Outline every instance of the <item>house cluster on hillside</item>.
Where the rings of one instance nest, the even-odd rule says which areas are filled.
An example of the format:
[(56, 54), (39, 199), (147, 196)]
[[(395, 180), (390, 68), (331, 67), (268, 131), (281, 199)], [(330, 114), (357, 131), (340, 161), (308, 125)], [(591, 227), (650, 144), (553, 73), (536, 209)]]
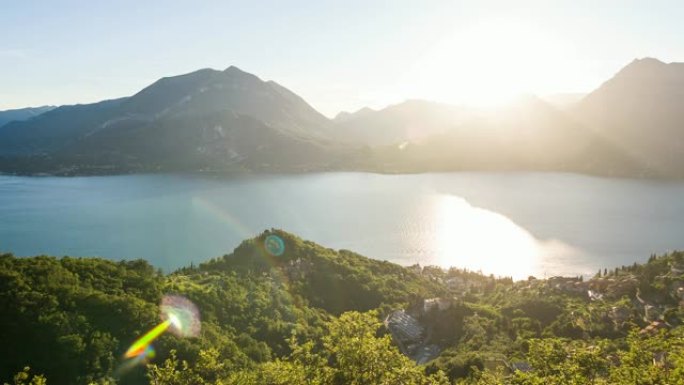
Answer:
[(586, 294), (589, 287), (588, 283), (579, 278), (571, 277), (561, 277), (552, 277), (547, 280), (547, 285), (552, 288), (565, 293)]
[(427, 313), (435, 309), (439, 311), (443, 311), (449, 309), (454, 301), (448, 298), (431, 298), (423, 300), (423, 310), (422, 308), (423, 313)]
[(416, 318), (408, 314), (405, 310), (401, 309), (390, 313), (385, 320), (385, 325), (391, 333), (395, 341), (403, 352), (409, 352), (411, 346), (420, 342), (424, 335), (425, 330)]
[(604, 277), (594, 278), (588, 282), (587, 288), (594, 293), (599, 293), (610, 298), (616, 298), (618, 299), (624, 296), (634, 296), (639, 285), (639, 281), (633, 274), (623, 276), (617, 277), (612, 276), (610, 277)]
[(684, 275), (684, 261), (672, 261), (670, 264), (670, 274), (673, 276), (680, 276)]
[(624, 306), (613, 306), (610, 311), (608, 315), (610, 319), (614, 322), (616, 326), (622, 324), (633, 317), (634, 313), (630, 307)]
[(454, 298), (435, 297), (422, 300), (421, 306), (413, 307), (413, 315), (403, 309), (393, 311), (386, 318), (384, 323), (392, 336), (393, 340), (404, 354), (420, 364), (426, 363), (439, 355), (440, 349), (438, 345), (428, 343), (431, 331), (424, 327), (419, 320), (421, 316), (434, 311), (444, 311), (449, 309), (453, 304)]
[(529, 372), (533, 370), (532, 366), (526, 361), (508, 361), (505, 357), (493, 358), (492, 357), (484, 359), (483, 365), (485, 370), (491, 372), (500, 372), (507, 376), (519, 371), (525, 373)]
[(661, 270), (659, 274), (650, 279), (650, 285), (644, 286), (634, 274), (625, 272), (613, 275), (595, 278), (590, 281), (590, 296), (594, 293), (600, 293), (608, 298), (617, 299), (624, 297), (629, 297), (632, 305), (626, 304), (612, 307), (608, 315), (617, 325), (630, 319), (639, 319), (648, 325), (641, 330), (642, 334), (650, 334), (664, 328), (670, 327), (673, 308), (684, 308), (684, 262), (673, 259), (668, 262), (666, 270)]
[(387, 316), (384, 323), (392, 336), (393, 340), (404, 354), (420, 364), (426, 363), (439, 355), (441, 349), (436, 345), (427, 343), (427, 335), (426, 330), (420, 323), (418, 319), (407, 313), (404, 309), (394, 311)]
[(681, 308), (684, 308), (684, 261), (672, 261), (670, 264), (670, 270), (669, 275), (672, 281), (670, 287), (670, 291), (672, 296), (678, 303)]
[(652, 335), (656, 334), (661, 330), (665, 330), (669, 328), (668, 324), (665, 321), (661, 320), (654, 320), (647, 326), (640, 330), (639, 334), (642, 335)]
[(456, 269), (453, 268), (447, 271), (437, 267), (431, 266), (422, 267), (418, 264), (407, 267), (410, 271), (445, 285), (452, 293), (463, 294), (472, 291), (477, 291), (482, 290), (486, 285), (495, 283), (494, 276), (484, 276), (478, 273), (474, 273)]
[(444, 282), (449, 289), (453, 292), (460, 293), (466, 293), (472, 290), (480, 290), (484, 285), (481, 280), (475, 280), (460, 276), (452, 276), (446, 278)]

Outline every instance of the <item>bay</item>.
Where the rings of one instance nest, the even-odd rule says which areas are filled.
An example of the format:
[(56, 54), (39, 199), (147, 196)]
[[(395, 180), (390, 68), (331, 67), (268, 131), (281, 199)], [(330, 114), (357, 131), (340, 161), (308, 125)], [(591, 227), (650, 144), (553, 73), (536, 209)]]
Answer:
[(0, 176), (0, 250), (22, 256), (39, 255), (99, 256), (114, 259), (144, 258), (166, 271), (230, 253), (241, 241), (270, 228), (279, 228), (334, 249), (344, 248), (375, 258), (403, 264), (452, 266), (518, 279), (559, 275), (592, 275), (599, 269), (644, 262), (650, 254), (684, 248), (684, 182), (604, 178), (562, 173), (441, 173), (398, 175), (359, 173), (320, 173), (295, 175), (256, 175), (227, 178), (197, 175), (138, 175), (83, 177), (34, 177)]

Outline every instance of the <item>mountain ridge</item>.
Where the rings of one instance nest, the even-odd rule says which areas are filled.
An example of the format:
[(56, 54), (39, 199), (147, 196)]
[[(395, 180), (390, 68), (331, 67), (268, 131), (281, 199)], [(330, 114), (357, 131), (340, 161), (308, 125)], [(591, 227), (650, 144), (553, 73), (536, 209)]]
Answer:
[(333, 119), (328, 119), (295, 93), (272, 80), (265, 81), (232, 65), (222, 71), (207, 68), (176, 76), (164, 77), (128, 97), (84, 105), (62, 106), (24, 122), (12, 122), (0, 127), (0, 171), (19, 173), (49, 172), (64, 175), (131, 172), (184, 171), (224, 172), (243, 171), (297, 171), (356, 170), (380, 172), (407, 172), (485, 170), (565, 171), (611, 176), (684, 178), (684, 111), (679, 106), (684, 98), (684, 63), (664, 63), (651, 57), (632, 61), (599, 87), (568, 108), (560, 109), (537, 97), (522, 98), (508, 107), (490, 110), (472, 109), (421, 100), (409, 100), (377, 110), (366, 107), (352, 113), (341, 112)]
[(647, 175), (684, 177), (682, 170), (684, 163), (684, 113), (681, 106), (684, 101), (684, 63), (664, 63), (652, 57), (633, 61), (584, 98), (573, 109), (571, 114), (596, 133), (610, 140), (639, 162)]
[(48, 105), (37, 107), (29, 107), (0, 111), (0, 127), (10, 122), (15, 121), (22, 121), (30, 119), (56, 108), (56, 106)]
[(181, 75), (162, 78), (129, 97), (89, 104), (60, 107), (38, 119), (25, 122), (14, 122), (0, 128), (0, 155), (5, 157), (4, 166), (26, 160), (34, 163), (39, 171), (50, 163), (61, 173), (184, 170), (231, 170), (272, 168), (307, 169), (325, 161), (323, 154), (326, 147), (324, 132), (329, 121), (295, 94), (274, 82), (266, 82), (253, 75), (232, 66), (223, 71), (204, 69)]

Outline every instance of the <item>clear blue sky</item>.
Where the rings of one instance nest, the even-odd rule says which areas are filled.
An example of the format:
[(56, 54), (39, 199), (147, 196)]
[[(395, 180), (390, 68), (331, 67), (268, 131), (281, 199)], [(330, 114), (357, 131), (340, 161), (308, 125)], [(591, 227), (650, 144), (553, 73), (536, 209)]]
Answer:
[(495, 95), (518, 93), (588, 92), (636, 57), (653, 56), (667, 62), (684, 60), (684, 1), (577, 0), (561, 1), (440, 1), (434, 0), (394, 1), (177, 1), (173, 0), (67, 1), (0, 0), (0, 109), (49, 104), (83, 103), (133, 94), (156, 79), (208, 67), (222, 69), (233, 64), (264, 79), (274, 80), (298, 93), (327, 116), (365, 106), (379, 107), (408, 98), (423, 98), (452, 103), (485, 102)]

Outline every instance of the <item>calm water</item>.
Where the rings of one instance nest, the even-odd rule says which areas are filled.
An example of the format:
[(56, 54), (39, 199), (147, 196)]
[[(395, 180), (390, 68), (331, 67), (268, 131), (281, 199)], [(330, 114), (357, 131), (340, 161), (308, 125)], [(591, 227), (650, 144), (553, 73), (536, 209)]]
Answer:
[(179, 175), (147, 175), (67, 178), (0, 176), (0, 249), (22, 256), (41, 254), (104, 257), (116, 259), (145, 258), (166, 271), (230, 252), (244, 239), (272, 227), (281, 228), (335, 249), (346, 248), (374, 258), (404, 263), (451, 265), (519, 278), (529, 275), (592, 274), (599, 268), (645, 261), (650, 254), (684, 248), (684, 183), (621, 179), (608, 179), (566, 174), (522, 173), (505, 174), (483, 173), (461, 173), (406, 175), (380, 175), (360, 173), (326, 173), (290, 176), (255, 176), (230, 179)]

